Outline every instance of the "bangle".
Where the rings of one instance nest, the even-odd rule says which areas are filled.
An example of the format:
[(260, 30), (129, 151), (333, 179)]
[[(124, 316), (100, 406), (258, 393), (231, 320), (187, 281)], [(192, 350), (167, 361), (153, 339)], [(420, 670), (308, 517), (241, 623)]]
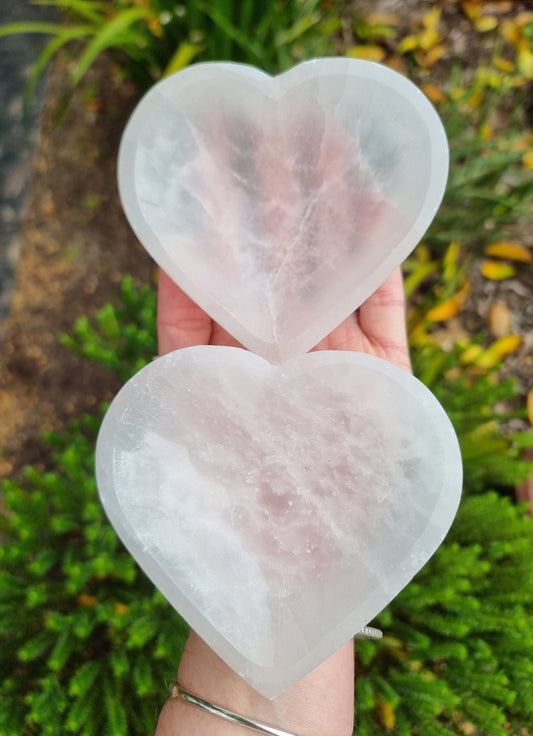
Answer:
[[(211, 703), (188, 691), (177, 682), (170, 685), (169, 690), (169, 694), (171, 698), (179, 698), (196, 706), (212, 714), (222, 718), (228, 721), (269, 736), (295, 736), (290, 733), (237, 714), (222, 707)], [(382, 637), (382, 632), (378, 629), (366, 626), (354, 637), (358, 639), (368, 638), (379, 639)]]
[(179, 683), (173, 683), (169, 689), (169, 693), (172, 698), (179, 698), (196, 706), (212, 714), (231, 722), (263, 734), (270, 736), (295, 736), (294, 734), (275, 728), (237, 714), (224, 708), (213, 704), (187, 691)]
[(383, 632), (379, 629), (368, 626), (364, 626), (354, 637), (356, 639), (381, 639), (383, 636)]

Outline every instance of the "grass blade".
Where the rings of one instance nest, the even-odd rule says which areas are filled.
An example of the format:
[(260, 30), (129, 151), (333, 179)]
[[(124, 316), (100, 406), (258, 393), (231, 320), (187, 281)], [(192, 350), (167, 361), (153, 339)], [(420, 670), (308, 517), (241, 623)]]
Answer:
[(72, 75), (71, 80), (73, 85), (78, 84), (97, 57), (102, 51), (110, 47), (116, 46), (125, 50), (128, 41), (136, 41), (138, 36), (132, 34), (128, 37), (125, 33), (131, 25), (138, 21), (146, 18), (150, 16), (150, 11), (145, 8), (132, 8), (122, 12), (109, 22), (105, 24), (100, 31), (87, 46), (80, 58)]
[(62, 25), (43, 22), (19, 22), (0, 26), (0, 37), (16, 34), (31, 33), (58, 35), (66, 28)]
[(211, 8), (203, 2), (201, 8), (203, 11), (224, 34), (232, 40), (247, 54), (260, 63), (262, 62), (263, 56), (261, 45), (251, 41), (249, 37), (237, 28), (225, 17), (219, 12), (217, 8)]
[(32, 72), (27, 84), (24, 96), (24, 106), (27, 111), (30, 104), (39, 80), (46, 66), (60, 49), (67, 43), (72, 40), (79, 39), (92, 33), (92, 29), (88, 26), (79, 26), (71, 28), (67, 27), (62, 29), (62, 31), (49, 41), (37, 59), (33, 67)]
[(109, 5), (105, 3), (96, 1), (92, 2), (89, 0), (34, 0), (33, 4), (43, 6), (52, 6), (64, 9), (98, 26), (106, 22), (105, 14), (109, 11)]

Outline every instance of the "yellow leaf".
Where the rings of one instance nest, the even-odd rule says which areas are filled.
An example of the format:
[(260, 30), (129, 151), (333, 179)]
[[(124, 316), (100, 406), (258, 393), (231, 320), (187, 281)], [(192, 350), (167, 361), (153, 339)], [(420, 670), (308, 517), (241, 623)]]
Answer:
[(526, 152), (522, 158), (522, 162), (525, 167), (531, 169), (533, 169), (533, 150), (529, 150), (531, 151)]
[(516, 48), (519, 44), (522, 37), (521, 31), (517, 24), (511, 20), (505, 19), (500, 25), (500, 31), (503, 37)]
[(448, 49), (444, 44), (438, 44), (428, 51), (425, 56), (424, 61), (424, 65), (427, 67), (431, 67), (444, 56)]
[(479, 107), (481, 103), (483, 100), (483, 94), (479, 89), (471, 94), (469, 101), (471, 107), (475, 108)]
[(533, 261), (533, 254), (528, 248), (518, 243), (507, 241), (499, 241), (489, 244), (485, 249), (485, 254), (493, 258), (502, 258), (525, 263), (529, 263)]
[(511, 330), (511, 312), (506, 304), (500, 301), (495, 301), (490, 307), (488, 314), (488, 322), (490, 330), (493, 336), (497, 338), (501, 338), (510, 334)]
[(392, 730), (395, 725), (395, 717), (393, 704), (389, 702), (379, 698), (378, 702), (378, 706), (380, 717), (382, 724), (386, 730)]
[(533, 389), (532, 389), (528, 392), (527, 399), (527, 403), (526, 403), (529, 422), (533, 425)]
[(493, 30), (498, 27), (498, 20), (495, 16), (487, 15), (482, 15), (474, 20), (474, 25), (477, 30), (482, 33), (487, 32)]
[(418, 260), (422, 263), (428, 263), (431, 259), (431, 251), (426, 243), (422, 242), (416, 247), (415, 254)]
[(346, 53), (346, 55), (352, 58), (364, 59), (369, 61), (380, 62), (385, 58), (386, 54), (385, 50), (381, 47), (376, 45), (357, 45), (350, 48)]
[(494, 59), (494, 63), (495, 67), (501, 71), (508, 73), (514, 72), (515, 67), (513, 63), (504, 57), (499, 56)]
[(442, 9), (435, 4), (425, 15), (422, 19), (422, 25), (428, 30), (436, 29), (440, 21)]
[(437, 322), (446, 321), (457, 315), (469, 292), (469, 285), (465, 284), (454, 296), (439, 304), (434, 307), (427, 312), (426, 317), (430, 322)]
[(494, 135), (494, 130), (492, 126), (489, 122), (484, 122), (480, 128), (480, 137), (482, 141), (489, 141), (493, 139)]
[(495, 341), (491, 346), (482, 353), (476, 361), (476, 366), (484, 368), (491, 368), (498, 364), (509, 354), (519, 349), (522, 344), (522, 338), (517, 335), (509, 335)]
[(519, 26), (513, 21), (506, 18), (500, 25), (500, 32), (505, 39), (507, 41), (511, 44), (516, 47), (520, 40), (522, 36)]
[(443, 258), (443, 279), (445, 283), (449, 282), (457, 273), (459, 257), (461, 252), (460, 241), (451, 241)]
[(415, 35), (410, 35), (403, 38), (399, 43), (396, 50), (399, 54), (403, 54), (415, 50), (419, 45), (418, 39)]
[(419, 33), (418, 44), (422, 50), (427, 51), (433, 48), (438, 44), (439, 44), (442, 38), (438, 31), (434, 28), (428, 28)]
[(533, 80), (533, 52), (528, 44), (527, 46), (522, 46), (519, 50), (517, 57), (517, 68), (520, 73), (529, 80)]
[(516, 272), (514, 267), (509, 264), (501, 262), (489, 260), (484, 260), (480, 267), (480, 269), (482, 274), (485, 278), (496, 281), (502, 280), (513, 277)]
[(471, 344), (461, 353), (460, 358), (461, 362), (467, 364), (472, 363), (476, 361), (483, 351), (482, 346), (475, 344)]
[(421, 89), (425, 95), (429, 98), (429, 100), (435, 104), (442, 103), (445, 99), (445, 94), (442, 89), (442, 88), (435, 84), (431, 83), (426, 83), (421, 85)]
[(478, 2), (474, 0), (462, 0), (461, 5), (462, 9), (470, 20), (475, 20), (479, 16), (481, 12), (481, 8)]
[(186, 42), (182, 42), (170, 59), (164, 71), (163, 76), (166, 77), (182, 69), (188, 65), (200, 50), (199, 46)]

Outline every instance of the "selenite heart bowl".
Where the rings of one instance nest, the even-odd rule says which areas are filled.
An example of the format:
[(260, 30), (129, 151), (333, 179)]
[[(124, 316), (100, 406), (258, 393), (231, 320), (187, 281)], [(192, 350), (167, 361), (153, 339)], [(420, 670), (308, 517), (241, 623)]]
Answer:
[(265, 697), (274, 697), (321, 663), (375, 617), (410, 580), (442, 542), (455, 514), (461, 493), (461, 460), (456, 436), (446, 414), (429, 390), (410, 374), (381, 359), (359, 353), (325, 351), (309, 353), (278, 367), (239, 348), (199, 346), (168, 354), (145, 367), (120, 390), (105, 418), (97, 441), (97, 482), (103, 505), (122, 542), (168, 600), (224, 660)]
[(371, 62), (342, 58), (325, 58), (304, 63), (275, 78), (250, 66), (227, 63), (196, 64), (158, 83), (143, 97), (125, 129), (119, 153), (119, 189), (125, 213), (141, 243), (176, 283), (218, 323), (247, 348), (276, 364), (306, 352), (357, 308), (407, 256), (425, 233), (441, 202), (448, 173), (448, 148), (444, 129), (432, 105), (412, 82), (386, 67)]

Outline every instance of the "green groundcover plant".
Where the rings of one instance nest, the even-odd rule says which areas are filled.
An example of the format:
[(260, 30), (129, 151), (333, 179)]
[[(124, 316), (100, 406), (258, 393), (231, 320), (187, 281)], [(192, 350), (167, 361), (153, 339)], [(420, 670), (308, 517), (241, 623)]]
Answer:
[[(93, 469), (94, 440), (101, 417), (86, 417), (73, 425), (69, 435), (48, 437), (55, 467), (46, 473), (28, 467), (21, 478), (3, 483), (6, 509), (0, 520), (5, 543), (0, 552), (0, 734), (5, 735), (70, 733), (108, 736), (142, 736), (152, 729), (168, 683), (172, 681), (187, 631), (186, 625), (138, 569), (108, 523), (98, 501)], [(382, 642), (357, 642), (356, 724), (358, 734), (402, 734), (450, 736), (474, 729), (489, 736), (512, 734), (533, 721), (533, 633), (529, 624), (533, 613), (533, 520), (501, 493), (487, 490), (491, 473), (500, 486), (509, 486), (532, 470), (515, 459), (522, 447), (533, 443), (530, 432), (502, 436), (494, 425), (494, 405), (515, 395), (514, 382), (496, 383), (487, 376), (473, 385), (467, 371), (450, 374), (449, 365), (457, 365), (457, 356), (434, 347), (413, 352), (415, 371), (425, 378), (454, 421), (465, 455), (465, 496), (448, 539), (416, 578), (377, 619), (386, 633)], [(105, 306), (93, 320), (79, 319), (74, 334), (63, 341), (80, 353), (113, 368), (124, 381), (155, 355), (155, 294), (145, 286), (137, 290), (128, 276), (122, 284), (122, 307)]]

